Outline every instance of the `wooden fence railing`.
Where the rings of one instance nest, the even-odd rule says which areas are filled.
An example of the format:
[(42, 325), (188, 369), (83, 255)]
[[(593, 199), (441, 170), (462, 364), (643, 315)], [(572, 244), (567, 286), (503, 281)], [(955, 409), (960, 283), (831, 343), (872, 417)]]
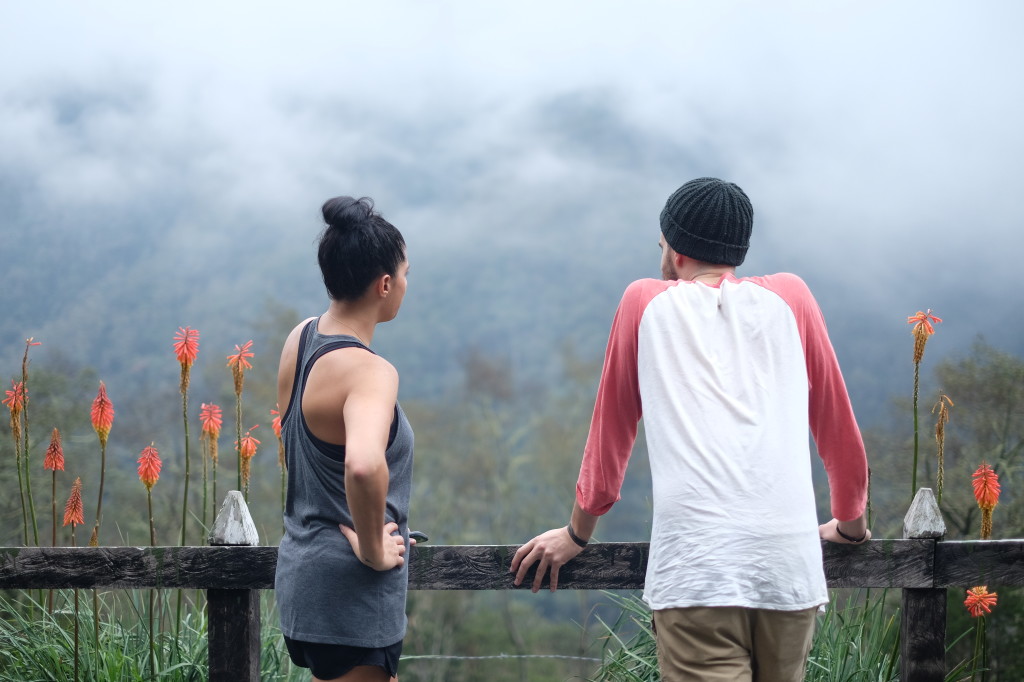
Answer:
[[(255, 682), (259, 680), (260, 639), (259, 590), (273, 589), (277, 547), (255, 547), (256, 533), (244, 502), (236, 491), (231, 491), (218, 515), (209, 547), (0, 548), (0, 589), (112, 588), (116, 589), (179, 588), (207, 590), (210, 681)], [(877, 539), (860, 546), (824, 544), (824, 568), (829, 587), (895, 588), (904, 591), (901, 615), (901, 681), (906, 682), (942, 681), (945, 673), (946, 589), (976, 586), (1024, 586), (1024, 540), (942, 542), (945, 529), (930, 489), (920, 490), (905, 520), (904, 539)], [(479, 546), (419, 546), (410, 551), (410, 590), (515, 590), (508, 568), (517, 545)], [(630, 590), (643, 588), (648, 552), (648, 543), (595, 543), (559, 571), (559, 590)]]

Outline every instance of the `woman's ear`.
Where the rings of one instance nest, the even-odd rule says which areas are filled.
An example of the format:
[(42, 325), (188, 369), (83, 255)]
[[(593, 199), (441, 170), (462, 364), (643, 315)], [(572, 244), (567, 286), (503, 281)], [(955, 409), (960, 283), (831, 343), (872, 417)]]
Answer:
[(378, 295), (384, 298), (386, 298), (390, 292), (391, 286), (391, 274), (384, 274), (379, 278), (377, 286)]

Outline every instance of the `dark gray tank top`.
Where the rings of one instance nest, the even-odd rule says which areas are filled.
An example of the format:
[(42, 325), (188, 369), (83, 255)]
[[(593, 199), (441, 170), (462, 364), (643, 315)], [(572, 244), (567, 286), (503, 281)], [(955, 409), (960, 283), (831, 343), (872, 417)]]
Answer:
[[(407, 622), (405, 609), (408, 580), (408, 559), (403, 566), (382, 573), (360, 563), (338, 525), (353, 526), (345, 492), (344, 469), (344, 447), (324, 442), (311, 433), (302, 414), (301, 405), (305, 382), (314, 363), (326, 353), (343, 348), (370, 350), (352, 336), (320, 334), (317, 330), (318, 318), (311, 321), (302, 331), (290, 404), (280, 423), (288, 474), (284, 519), (285, 533), (279, 547), (275, 588), (283, 635), (296, 640), (373, 648), (388, 646), (404, 638)], [(385, 509), (386, 522), (396, 522), (408, 548), (408, 512), (413, 462), (413, 431), (397, 403), (385, 456), (390, 476)]]

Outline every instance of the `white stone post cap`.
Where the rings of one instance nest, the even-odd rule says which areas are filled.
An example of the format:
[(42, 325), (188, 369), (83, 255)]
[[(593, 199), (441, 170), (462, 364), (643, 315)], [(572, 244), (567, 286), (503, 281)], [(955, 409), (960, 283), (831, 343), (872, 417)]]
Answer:
[(903, 536), (907, 539), (942, 538), (946, 532), (946, 526), (942, 517), (941, 511), (931, 488), (919, 488), (904, 520)]
[(214, 546), (259, 546), (258, 533), (241, 492), (236, 490), (231, 490), (227, 494), (215, 520), (209, 539), (209, 545)]

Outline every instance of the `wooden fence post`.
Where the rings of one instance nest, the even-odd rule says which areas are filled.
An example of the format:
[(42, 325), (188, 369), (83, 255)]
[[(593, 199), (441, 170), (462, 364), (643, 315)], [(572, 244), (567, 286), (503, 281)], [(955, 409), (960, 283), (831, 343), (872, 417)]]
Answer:
[[(245, 589), (207, 589), (209, 682), (260, 682), (260, 609), (259, 590)], [(216, 518), (209, 539), (209, 545), (232, 546), (259, 546), (258, 535), (241, 492), (229, 491)]]
[[(901, 644), (901, 682), (942, 682), (945, 678), (946, 590), (931, 588), (905, 588), (902, 592), (902, 603), (900, 628)], [(946, 528), (931, 488), (920, 488), (917, 493), (905, 517), (903, 535), (904, 539), (931, 539), (933, 547), (928, 560), (927, 569), (935, 584), (935, 555), (934, 544), (945, 535)]]

